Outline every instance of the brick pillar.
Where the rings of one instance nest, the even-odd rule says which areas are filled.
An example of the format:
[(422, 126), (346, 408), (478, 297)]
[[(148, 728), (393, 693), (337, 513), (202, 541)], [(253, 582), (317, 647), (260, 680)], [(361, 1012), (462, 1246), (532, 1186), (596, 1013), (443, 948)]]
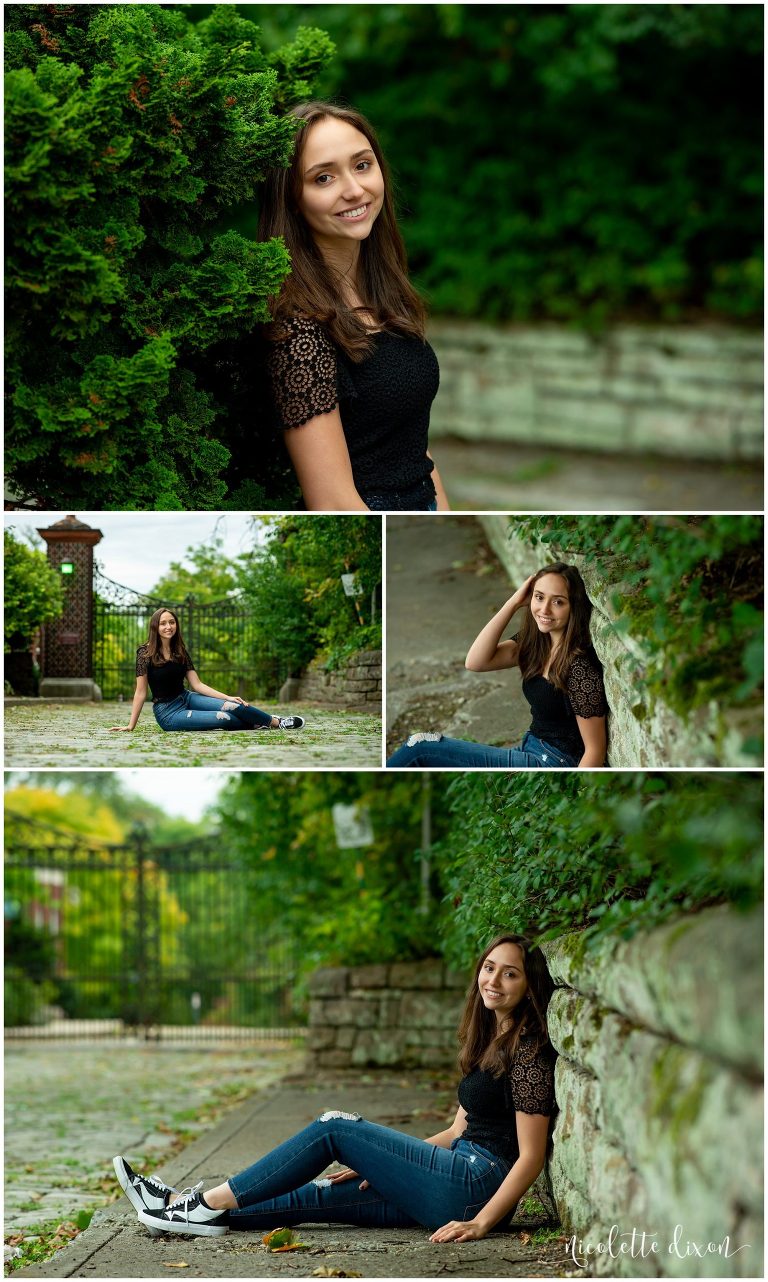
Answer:
[(58, 571), (67, 563), (72, 564), (73, 572), (65, 577), (66, 591), (64, 612), (60, 618), (44, 628), (41, 661), (42, 677), (39, 690), (42, 697), (57, 698), (101, 699), (101, 692), (92, 677), (93, 573), (93, 549), (103, 538), (102, 532), (80, 521), (72, 514), (48, 527), (37, 531), (46, 542), (49, 564)]

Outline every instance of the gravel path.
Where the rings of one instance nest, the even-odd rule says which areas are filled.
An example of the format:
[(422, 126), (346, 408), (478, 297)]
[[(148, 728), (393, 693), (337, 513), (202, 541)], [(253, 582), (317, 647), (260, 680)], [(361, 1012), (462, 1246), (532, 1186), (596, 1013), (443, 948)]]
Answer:
[(300, 769), (315, 766), (377, 767), (381, 765), (381, 721), (372, 715), (306, 707), (274, 708), (275, 715), (303, 714), (307, 725), (298, 732), (264, 731), (185, 733), (165, 733), (156, 725), (150, 709), (145, 709), (136, 730), (130, 734), (110, 732), (110, 725), (127, 723), (130, 705), (113, 703), (65, 705), (32, 700), (8, 703), (5, 709), (5, 768), (75, 767), (194, 766), (271, 769), (277, 767)]

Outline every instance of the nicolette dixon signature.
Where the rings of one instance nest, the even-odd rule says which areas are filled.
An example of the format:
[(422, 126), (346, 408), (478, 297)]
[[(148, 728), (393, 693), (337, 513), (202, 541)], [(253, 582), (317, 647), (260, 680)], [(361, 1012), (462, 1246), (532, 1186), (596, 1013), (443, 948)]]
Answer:
[(750, 1247), (748, 1243), (734, 1248), (728, 1235), (718, 1242), (699, 1242), (685, 1238), (683, 1225), (677, 1224), (670, 1242), (664, 1243), (659, 1240), (659, 1234), (635, 1228), (622, 1232), (617, 1224), (612, 1226), (605, 1240), (580, 1239), (575, 1235), (566, 1242), (567, 1253), (578, 1267), (584, 1268), (593, 1256), (604, 1255), (614, 1258), (625, 1256), (641, 1259), (668, 1254), (681, 1259), (692, 1258), (703, 1258), (709, 1255), (719, 1255), (724, 1258), (729, 1258)]

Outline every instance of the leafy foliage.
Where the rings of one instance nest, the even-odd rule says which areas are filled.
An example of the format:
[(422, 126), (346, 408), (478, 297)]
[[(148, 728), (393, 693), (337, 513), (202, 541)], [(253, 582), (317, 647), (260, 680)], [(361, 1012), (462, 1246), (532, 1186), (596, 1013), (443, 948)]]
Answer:
[(219, 6), (194, 28), (177, 7), (146, 5), (18, 5), (6, 9), (7, 119), (8, 131), (7, 362), (11, 391), (6, 426), (6, 469), (13, 487), (58, 507), (190, 509), (216, 507), (228, 490), (223, 474), (232, 453), (225, 437), (253, 429), (253, 404), (245, 422), (230, 424), (231, 408), (216, 402), (214, 347), (244, 339), (269, 314), (268, 303), (290, 269), (282, 242), (257, 243), (218, 223), (239, 203), (250, 202), (267, 168), (287, 162), (294, 126), (276, 110), (306, 95), (333, 48), (323, 32), (301, 28), (292, 43), (268, 55), (261, 50), (258, 30), (228, 5)]
[(4, 637), (5, 651), (29, 644), (38, 628), (60, 616), (63, 612), (65, 599), (61, 576), (49, 563), (44, 552), (16, 539), (11, 528), (4, 530)]
[(588, 943), (612, 936), (626, 937), (659, 924), (678, 913), (723, 901), (744, 909), (762, 901), (762, 776), (755, 774), (622, 773), (611, 776), (566, 772), (554, 778), (538, 773), (511, 776), (470, 774), (455, 776), (450, 788), (450, 828), (437, 853), (449, 911), (442, 928), (447, 958), (457, 965), (467, 965), (482, 943), (500, 928), (548, 939), (572, 929), (583, 929)]
[[(378, 517), (356, 516), (315, 516), (310, 520), (292, 517), (266, 518), (270, 531), (266, 543), (247, 558), (241, 558), (237, 584), (254, 609), (255, 653), (279, 653), (291, 673), (298, 673), (315, 655), (322, 654), (328, 667), (334, 667), (356, 650), (381, 646), (381, 621), (372, 619), (371, 596), (381, 577), (381, 523)], [(346, 597), (341, 580), (342, 573), (355, 573), (360, 590), (359, 597)], [(262, 524), (265, 518), (254, 518)]]
[(301, 21), (317, 22), (338, 43), (338, 56), (323, 75), (322, 89), (350, 101), (374, 122), (395, 170), (411, 267), (436, 313), (496, 320), (544, 317), (592, 326), (625, 316), (672, 320), (708, 313), (753, 322), (761, 315), (762, 17), (760, 6), (643, 4), (493, 5), (276, 5), (239, 6), (262, 25), (268, 44), (282, 41)]
[(608, 585), (614, 585), (612, 604), (619, 617), (614, 626), (620, 631), (630, 628), (643, 642), (648, 661), (637, 664), (635, 677), (640, 689), (662, 694), (682, 714), (716, 697), (728, 703), (743, 703), (753, 698), (763, 681), (763, 521), (755, 516), (673, 517), (616, 516), (510, 517), (510, 532), (552, 546), (554, 558), (578, 554), (596, 567)]

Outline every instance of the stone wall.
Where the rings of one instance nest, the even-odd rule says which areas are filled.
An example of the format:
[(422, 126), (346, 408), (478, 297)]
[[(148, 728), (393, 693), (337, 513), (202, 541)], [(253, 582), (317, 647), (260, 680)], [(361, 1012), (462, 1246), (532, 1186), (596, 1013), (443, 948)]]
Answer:
[(430, 324), (429, 337), (440, 359), (441, 389), (432, 413), (431, 434), (512, 441), (628, 453), (648, 452), (703, 459), (735, 460), (761, 457), (763, 440), (762, 405), (763, 363), (761, 335), (727, 326), (617, 326), (599, 337), (551, 324), (496, 327), (481, 323), (437, 320)]
[[(762, 1277), (762, 1028), (763, 912), (742, 915), (721, 906), (679, 920), (628, 941), (601, 946), (593, 956), (584, 952), (579, 936), (564, 937), (545, 948), (552, 977), (560, 986), (550, 1004), (549, 1033), (559, 1054), (556, 1072), (557, 1116), (550, 1171), (559, 1211), (568, 1231), (593, 1247), (607, 1242), (612, 1229), (629, 1245), (633, 1228), (656, 1235), (658, 1254), (594, 1258), (592, 1268), (602, 1276)], [(727, 1236), (730, 1255), (685, 1258), (686, 1243), (721, 1244)]]
[(451, 973), (440, 959), (427, 961), (319, 969), (311, 976), (308, 1050), (313, 1066), (338, 1068), (365, 1067), (442, 1067), (456, 1064), (456, 1030), (467, 984), (466, 976)]
[(755, 758), (742, 750), (746, 739), (762, 734), (762, 710), (756, 699), (753, 707), (727, 708), (711, 700), (683, 718), (655, 694), (651, 697), (632, 681), (634, 662), (644, 660), (643, 642), (629, 633), (618, 634), (612, 629), (617, 615), (610, 600), (621, 584), (607, 581), (599, 564), (587, 563), (579, 554), (561, 552), (553, 544), (534, 546), (510, 535), (513, 529), (506, 516), (478, 516), (491, 546), (515, 585), (548, 562), (560, 557), (579, 568), (593, 606), (591, 632), (595, 650), (601, 662), (610, 712), (608, 762), (613, 767), (692, 767), (705, 766), (740, 767), (756, 765)]
[(295, 698), (298, 702), (309, 701), (349, 711), (381, 712), (382, 702), (382, 652), (378, 650), (358, 651), (348, 662), (336, 671), (326, 671), (321, 660), (313, 660), (285, 698), (281, 690), (281, 702), (288, 702)]

